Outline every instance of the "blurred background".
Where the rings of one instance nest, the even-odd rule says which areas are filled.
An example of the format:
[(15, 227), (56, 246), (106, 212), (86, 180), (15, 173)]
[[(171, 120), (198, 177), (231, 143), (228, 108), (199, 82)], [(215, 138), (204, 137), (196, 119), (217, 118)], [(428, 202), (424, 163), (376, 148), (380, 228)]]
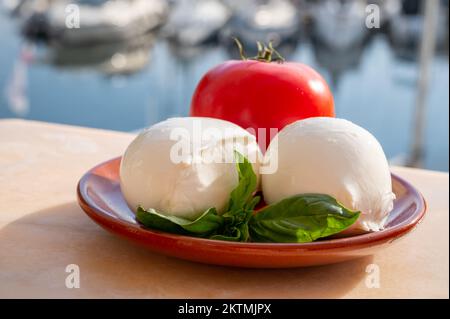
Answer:
[[(317, 69), (325, 78), (333, 91), (337, 116), (348, 119), (366, 128), (378, 138), (392, 164), (413, 166), (445, 171), (449, 170), (449, 98), (448, 1), (434, 0), (226, 0), (2, 0), (0, 15), (0, 118), (21, 118), (125, 131), (135, 131), (169, 117), (188, 115), (191, 96), (200, 78), (208, 69), (225, 60), (238, 58), (238, 52), (230, 37), (237, 36), (249, 51), (256, 50), (255, 42), (272, 40), (285, 59), (306, 63)], [(378, 13), (379, 25), (368, 16)]]

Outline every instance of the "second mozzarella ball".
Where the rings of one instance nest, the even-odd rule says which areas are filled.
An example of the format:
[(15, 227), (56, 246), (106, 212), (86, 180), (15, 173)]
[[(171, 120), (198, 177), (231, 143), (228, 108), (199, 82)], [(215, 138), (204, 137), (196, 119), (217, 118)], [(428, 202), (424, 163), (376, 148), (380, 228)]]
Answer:
[(332, 196), (349, 209), (361, 211), (360, 217), (347, 233), (354, 233), (363, 231), (377, 231), (383, 229), (389, 213), (393, 207), (394, 194), (392, 190), (391, 179), (388, 163), (381, 146), (374, 136), (363, 128), (344, 119), (318, 117), (297, 121), (287, 126), (278, 133), (276, 141), (271, 143), (263, 161), (276, 167), (273, 174), (262, 174), (262, 185), (265, 202), (271, 204), (294, 195), (309, 193), (318, 193)]

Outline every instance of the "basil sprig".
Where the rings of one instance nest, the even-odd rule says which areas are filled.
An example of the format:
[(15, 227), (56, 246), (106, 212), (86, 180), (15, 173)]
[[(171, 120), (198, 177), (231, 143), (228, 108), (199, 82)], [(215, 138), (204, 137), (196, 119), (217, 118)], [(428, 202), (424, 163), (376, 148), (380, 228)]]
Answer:
[(273, 242), (309, 242), (341, 232), (353, 224), (359, 216), (360, 212), (349, 210), (330, 196), (321, 194), (301, 194), (284, 199), (277, 203), (265, 207), (255, 215), (254, 208), (260, 202), (260, 197), (255, 195), (257, 184), (257, 179), (251, 164), (245, 156), (235, 151), (236, 166), (239, 178), (239, 183), (231, 193), (225, 214), (219, 215), (214, 207), (209, 208), (194, 220), (168, 215), (151, 208), (146, 210), (139, 206), (137, 210), (136, 219), (146, 227), (173, 233), (218, 240), (236, 241)]

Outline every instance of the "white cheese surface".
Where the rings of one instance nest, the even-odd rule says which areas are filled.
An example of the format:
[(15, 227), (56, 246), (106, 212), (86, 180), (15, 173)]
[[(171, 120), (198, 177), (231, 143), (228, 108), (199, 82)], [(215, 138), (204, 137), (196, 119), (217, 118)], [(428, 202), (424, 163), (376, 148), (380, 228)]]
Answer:
[[(296, 194), (309, 193), (319, 193), (331, 195), (349, 209), (360, 210), (361, 214), (358, 220), (346, 233), (353, 233), (364, 231), (377, 231), (382, 230), (389, 213), (392, 209), (395, 196), (392, 191), (391, 178), (387, 160), (380, 144), (371, 133), (347, 120), (327, 117), (319, 117), (297, 121), (285, 127), (278, 135), (278, 144), (270, 144), (266, 157), (274, 156), (274, 151), (278, 150), (278, 168), (275, 173), (262, 175), (262, 187), (265, 201), (270, 204)], [(265, 158), (266, 162), (276, 158)]]
[[(254, 171), (258, 172), (260, 151), (256, 141), (255, 137), (242, 128), (230, 122), (209, 118), (187, 117), (185, 118), (172, 118), (156, 124), (139, 134), (126, 150), (121, 162), (120, 173), (121, 190), (130, 208), (135, 211), (139, 204), (145, 209), (153, 208), (163, 213), (193, 219), (197, 217), (210, 207), (215, 207), (220, 213), (225, 209), (229, 199), (230, 193), (238, 184), (238, 176), (235, 163), (231, 162), (223, 163), (223, 159), (233, 159), (233, 148), (248, 157), (253, 164)], [(174, 157), (179, 156), (174, 162)]]

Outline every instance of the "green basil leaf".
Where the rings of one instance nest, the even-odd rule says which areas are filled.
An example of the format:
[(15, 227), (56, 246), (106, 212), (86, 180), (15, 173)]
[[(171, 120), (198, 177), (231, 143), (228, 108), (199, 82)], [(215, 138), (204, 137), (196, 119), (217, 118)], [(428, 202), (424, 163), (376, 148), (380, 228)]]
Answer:
[(210, 236), (209, 239), (217, 240), (234, 241), (241, 241), (241, 233), (239, 229), (237, 228), (233, 228), (233, 230), (228, 234), (218, 234)]
[(249, 241), (250, 237), (248, 221), (247, 221), (243, 223), (238, 227), (240, 234), (240, 241), (246, 242)]
[(182, 227), (168, 219), (160, 216), (162, 215), (158, 213), (154, 209), (150, 209), (147, 211), (141, 207), (138, 207), (136, 214), (136, 220), (138, 221), (146, 227), (159, 230), (166, 231), (172, 233), (176, 233), (181, 234), (186, 233)]
[(252, 198), (257, 186), (257, 178), (254, 172), (251, 164), (245, 156), (236, 151), (234, 152), (239, 179), (239, 183), (237, 187), (231, 192), (229, 201), (227, 211), (232, 213), (238, 211), (247, 206), (249, 202), (253, 203), (254, 200)]
[(249, 222), (250, 235), (253, 241), (268, 242), (309, 242), (341, 232), (350, 226), (358, 219), (360, 212), (356, 211), (352, 211), (346, 208), (331, 196), (322, 194), (301, 194), (284, 199), (277, 203), (268, 206), (252, 217)]
[[(248, 223), (253, 214), (253, 210), (240, 209), (240, 210), (233, 212), (228, 212), (222, 215), (224, 218), (224, 228), (222, 229), (220, 234), (229, 237), (233, 237), (235, 241), (244, 241), (242, 242), (248, 241), (250, 237), (249, 234)], [(214, 239), (218, 239), (217, 235)], [(231, 240), (230, 238), (225, 240)]]
[(256, 206), (260, 201), (261, 197), (259, 196), (254, 196), (246, 205), (245, 210), (252, 211), (253, 211)]
[(145, 226), (151, 228), (179, 234), (188, 234), (196, 236), (205, 236), (212, 233), (221, 228), (224, 222), (222, 217), (217, 214), (216, 208), (210, 208), (195, 220), (191, 220), (171, 215), (164, 215), (151, 208), (145, 211), (142, 207), (138, 207), (136, 219)]

